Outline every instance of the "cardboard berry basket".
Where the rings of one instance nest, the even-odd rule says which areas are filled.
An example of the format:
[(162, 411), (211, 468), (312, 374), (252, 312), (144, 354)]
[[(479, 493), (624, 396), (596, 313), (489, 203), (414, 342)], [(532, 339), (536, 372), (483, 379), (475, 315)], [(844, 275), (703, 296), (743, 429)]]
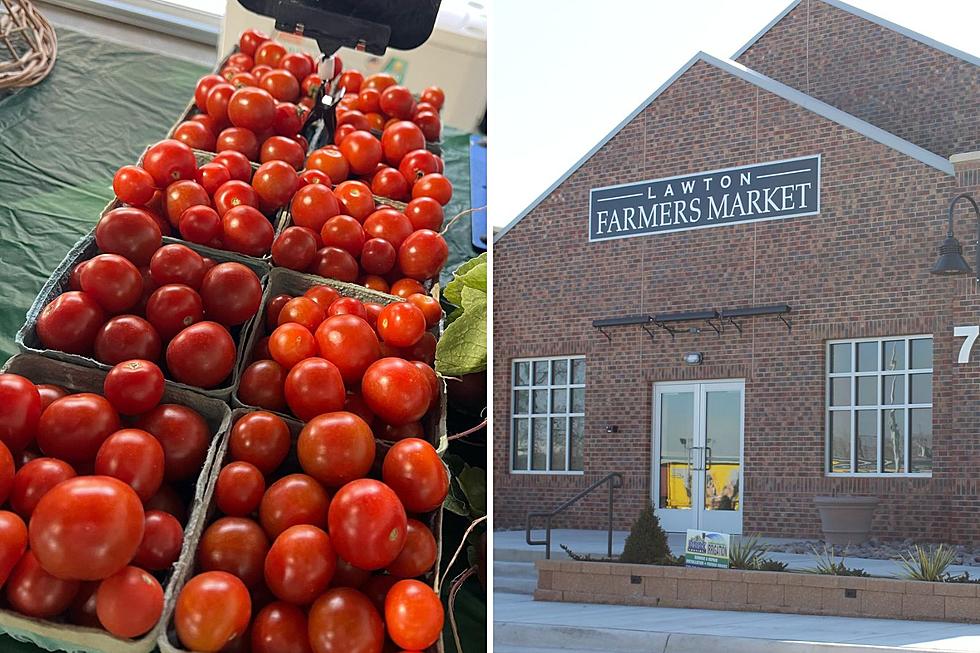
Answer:
[[(112, 367), (89, 357), (45, 348), (37, 333), (38, 318), (45, 307), (58, 296), (68, 290), (71, 272), (79, 262), (90, 259), (99, 253), (93, 231), (76, 243), (59, 264), (45, 283), (27, 313), (25, 323), (16, 334), (15, 342), (22, 351), (87, 367), (107, 371)], [(206, 389), (177, 382), (168, 378), (166, 385), (222, 400), (227, 402), (237, 386), (238, 374), (244, 350), (243, 346), (253, 325), (257, 319), (256, 315), (240, 326), (231, 329), (231, 334), (236, 343), (236, 362), (228, 379), (218, 388)], [(248, 267), (264, 282), (268, 268), (260, 262), (219, 250), (205, 249), (189, 243), (185, 244), (203, 256), (212, 257), (217, 263), (238, 262)]]
[[(202, 525), (200, 532), (213, 521), (217, 513), (214, 496), (218, 475), (225, 464), (231, 462), (229, 450), (230, 428), (222, 436), (217, 445), (208, 483), (202, 499)], [(436, 538), (437, 556), (433, 569), (424, 579), (435, 588), (441, 561), (442, 543), (442, 508), (419, 517), (428, 525)], [(282, 466), (272, 476), (280, 478), (288, 474), (303, 472), (296, 457), (296, 442), (303, 425), (294, 418), (283, 416), (292, 436), (292, 444), (290, 452)], [(439, 448), (439, 442), (445, 443), (445, 395), (442, 391), (440, 411), (431, 411), (425, 420), (430, 443)], [(160, 631), (158, 644), (161, 653), (191, 653), (184, 648), (177, 636), (172, 617), (173, 609), (171, 605), (166, 626)], [(182, 567), (175, 573), (174, 592), (174, 603), (182, 587), (196, 572), (195, 555), (188, 555), (188, 564)], [(238, 408), (231, 412), (231, 426), (244, 416), (257, 410), (248, 408)], [(441, 634), (439, 639), (425, 653), (445, 653)], [(379, 460), (391, 444), (376, 439)], [(444, 449), (439, 449), (441, 456)]]
[[(28, 642), (46, 650), (62, 650), (81, 653), (146, 653), (153, 650), (159, 635), (169, 620), (182, 572), (191, 563), (203, 525), (205, 513), (203, 501), (218, 446), (225, 438), (231, 423), (231, 412), (227, 405), (217, 400), (167, 383), (162, 402), (178, 404), (195, 409), (205, 420), (214, 435), (199, 476), (181, 487), (188, 502), (189, 514), (184, 529), (184, 540), (179, 558), (171, 570), (155, 574), (164, 588), (164, 610), (158, 623), (147, 633), (138, 639), (124, 639), (113, 636), (103, 630), (29, 617), (8, 609), (0, 609), (0, 631), (20, 641)], [(75, 392), (101, 392), (106, 372), (30, 354), (18, 354), (7, 361), (1, 371), (20, 375), (37, 384), (46, 383), (58, 385)]]

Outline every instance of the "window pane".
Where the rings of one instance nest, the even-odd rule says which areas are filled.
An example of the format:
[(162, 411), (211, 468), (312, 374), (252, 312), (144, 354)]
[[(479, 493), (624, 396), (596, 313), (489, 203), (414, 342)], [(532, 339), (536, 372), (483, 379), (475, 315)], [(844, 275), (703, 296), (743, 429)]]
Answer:
[(856, 448), (857, 472), (866, 473), (877, 473), (877, 410), (863, 410), (856, 412)]
[(834, 411), (830, 413), (831, 427), (831, 472), (851, 472), (851, 431), (850, 424), (851, 412), (846, 411)]
[(851, 343), (840, 343), (831, 345), (831, 372), (847, 372), (851, 371)]
[(583, 464), (584, 458), (584, 417), (575, 417), (570, 418), (571, 426), (571, 447), (570, 456), (571, 460), (570, 467), (571, 470), (582, 471), (584, 468)]
[(932, 373), (924, 373), (910, 375), (910, 392), (911, 398), (910, 403), (920, 404), (930, 404), (932, 401)]
[(547, 407), (548, 390), (532, 390), (532, 410), (534, 414), (545, 414), (548, 412)]
[(568, 361), (564, 359), (552, 361), (552, 385), (562, 385), (568, 383)]
[(878, 342), (861, 342), (856, 344), (857, 350), (857, 371), (863, 372), (878, 371), (878, 366), (877, 354), (878, 348)]
[(865, 406), (878, 404), (878, 376), (863, 376), (857, 377), (857, 405)]
[(585, 388), (571, 388), (571, 413), (585, 413)]
[(910, 369), (932, 369), (933, 347), (933, 342), (931, 338), (922, 338), (910, 341)]
[(851, 404), (851, 378), (833, 378), (831, 381), (831, 406), (847, 406)]
[(911, 410), (911, 439), (910, 472), (932, 472), (932, 409), (920, 408)]
[(905, 403), (905, 375), (889, 375), (882, 377), (882, 405), (896, 405)]
[(515, 380), (514, 382), (515, 386), (525, 386), (529, 384), (529, 370), (530, 364), (527, 362), (519, 362), (515, 364)]
[(548, 371), (549, 363), (546, 361), (536, 361), (533, 368), (534, 378), (534, 385), (548, 385)]
[(513, 432), (515, 440), (513, 449), (514, 457), (513, 468), (516, 470), (526, 470), (528, 466), (528, 419), (515, 419), (513, 422)]
[(572, 359), (572, 384), (585, 384), (585, 359)]
[(528, 412), (529, 391), (525, 390), (516, 390), (514, 393), (514, 414), (527, 414)]
[(894, 341), (883, 341), (882, 371), (895, 370), (901, 370), (905, 369), (905, 340), (898, 340)]
[(566, 425), (567, 418), (562, 417), (560, 418), (552, 418), (551, 423), (551, 469), (557, 471), (566, 471), (566, 442), (567, 438)]
[(565, 388), (552, 390), (552, 400), (551, 413), (563, 413), (567, 412), (567, 389)]
[(905, 447), (905, 409), (888, 409), (882, 411), (882, 471), (886, 473), (903, 473), (905, 469), (904, 453)]
[(547, 470), (547, 453), (548, 449), (547, 434), (548, 418), (532, 418), (532, 470)]

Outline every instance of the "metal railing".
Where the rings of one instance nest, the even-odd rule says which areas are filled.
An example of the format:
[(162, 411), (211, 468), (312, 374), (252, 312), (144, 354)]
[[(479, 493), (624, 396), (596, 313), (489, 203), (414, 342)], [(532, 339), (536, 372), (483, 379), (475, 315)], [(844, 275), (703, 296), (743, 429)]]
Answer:
[[(532, 546), (541, 545), (546, 547), (546, 559), (550, 559), (551, 549), (551, 541), (552, 519), (569, 508), (604, 484), (608, 484), (608, 493), (607, 516), (608, 527), (607, 556), (612, 557), (612, 535), (614, 490), (623, 487), (623, 477), (621, 473), (610, 473), (595, 482), (568, 500), (549, 512), (527, 512), (525, 534), (527, 544)], [(533, 540), (531, 536), (532, 522), (536, 518), (545, 518), (545, 540)]]

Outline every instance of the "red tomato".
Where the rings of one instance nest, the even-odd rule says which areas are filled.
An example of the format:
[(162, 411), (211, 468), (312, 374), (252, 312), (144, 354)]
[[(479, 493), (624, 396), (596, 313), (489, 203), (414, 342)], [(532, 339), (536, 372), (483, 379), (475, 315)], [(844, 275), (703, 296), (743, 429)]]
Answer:
[(434, 365), (434, 359), (436, 344), (435, 336), (431, 332), (426, 332), (417, 344), (409, 348), (394, 348), (382, 342), (382, 356), (396, 356), (411, 361), (416, 362), (420, 361), (425, 363), (430, 366)]
[(215, 146), (215, 135), (203, 122), (191, 120), (188, 120), (178, 125), (173, 134), (173, 138), (194, 149), (213, 151)]
[(424, 438), (424, 430), (419, 422), (414, 422), (400, 426), (383, 425), (378, 436), (382, 439), (388, 441), (398, 441), (409, 438)]
[(248, 28), (242, 32), (239, 41), (239, 48), (242, 53), (250, 56), (254, 56), (258, 47), (270, 39), (264, 32), (252, 28)]
[(337, 567), (333, 578), (331, 582), (331, 587), (346, 587), (354, 589), (360, 588), (371, 576), (371, 572), (359, 569), (338, 556), (337, 561)]
[[(42, 457), (33, 459), (22, 466), (15, 474), (9, 498), (12, 509), (24, 519), (29, 519), (41, 497), (57, 484), (76, 475), (74, 469), (66, 462), (53, 458)], [(0, 564), (0, 572), (4, 568)]]
[(341, 411), (320, 415), (307, 422), (300, 434), (297, 443), (297, 453), (301, 467), (308, 474), (327, 487), (339, 487), (350, 481), (366, 476), (374, 463), (375, 453), (374, 437), (369, 425), (356, 414)]
[(375, 210), (375, 202), (369, 187), (361, 181), (352, 180), (340, 183), (334, 190), (334, 194), (340, 203), (344, 213), (353, 217), (361, 223)]
[[(190, 207), (181, 214), (178, 220), (178, 229), (182, 239), (198, 244), (209, 244), (222, 235), (222, 226), (221, 219), (217, 212), (209, 206), (199, 205)], [(220, 166), (215, 166), (227, 176), (227, 170)]]
[(166, 190), (166, 202), (165, 207), (167, 218), (172, 226), (178, 226), (181, 214), (190, 207), (199, 205), (210, 206), (210, 198), (205, 188), (193, 180), (180, 180), (168, 186)]
[(113, 189), (117, 197), (123, 202), (136, 206), (143, 206), (152, 199), (155, 190), (153, 177), (141, 167), (133, 165), (127, 165), (118, 169), (113, 178)]
[(400, 578), (412, 578), (421, 576), (430, 570), (434, 565), (437, 555), (437, 544), (431, 530), (418, 520), (408, 519), (407, 524), (407, 533), (405, 545), (398, 557), (387, 568), (387, 573)]
[[(224, 166), (229, 171), (232, 180), (247, 182), (251, 179), (252, 171), (251, 163), (246, 156), (239, 152), (229, 150), (218, 153), (211, 162), (217, 164)], [(217, 198), (215, 198), (215, 204), (217, 207)]]
[(328, 316), (345, 315), (351, 315), (366, 319), (366, 311), (363, 303), (359, 300), (353, 297), (341, 297), (332, 303), (328, 309)]
[(444, 213), (441, 205), (435, 200), (429, 197), (419, 197), (409, 202), (405, 210), (405, 214), (411, 222), (414, 230), (428, 229), (437, 232), (441, 230), (444, 218)]
[[(231, 76), (228, 81), (237, 89), (245, 87), (257, 87), (257, 77), (250, 72), (238, 72)], [(418, 112), (418, 108), (416, 108), (416, 115)]]
[(270, 486), (263, 497), (259, 510), (259, 518), (263, 528), (270, 538), (276, 538), (289, 527), (302, 524), (321, 525), (326, 523), (330, 502), (329, 496), (319, 483), (305, 474), (291, 474), (277, 481)]
[(309, 640), (306, 614), (304, 610), (289, 603), (277, 601), (266, 605), (254, 618), (251, 630), (251, 653), (312, 653)]
[(265, 481), (262, 473), (259, 469), (247, 462), (233, 462), (224, 466), (218, 476), (215, 489), (216, 504), (221, 511), (227, 515), (234, 517), (244, 517), (257, 510), (265, 490)]
[(361, 267), (367, 272), (371, 274), (380, 275), (386, 274), (392, 270), (397, 257), (397, 253), (393, 245), (385, 239), (379, 238), (369, 238), (364, 244), (361, 254)]
[(388, 592), (392, 586), (401, 579), (388, 575), (375, 575), (368, 579), (360, 589), (382, 615), (384, 611), (384, 602)]
[(166, 360), (169, 371), (176, 381), (203, 388), (212, 388), (217, 386), (230, 375), (234, 366), (236, 355), (235, 343), (226, 328), (215, 322), (207, 321), (194, 324), (186, 328), (172, 339), (166, 350)]
[(327, 589), (336, 567), (336, 555), (333, 550), (330, 539), (321, 529), (311, 525), (295, 525), (283, 531), (276, 539), (269, 550), (264, 566), (265, 583), (275, 596), (282, 600), (299, 605), (309, 604)]
[(350, 125), (356, 130), (369, 130), (370, 126), (368, 121), (362, 112), (355, 110), (349, 110), (342, 113), (338, 111), (337, 126)]
[(280, 325), (290, 322), (300, 324), (313, 333), (319, 325), (326, 317), (326, 313), (316, 302), (306, 297), (298, 297), (289, 300), (283, 307), (279, 314), (278, 321)]
[(175, 181), (186, 179), (190, 180), (194, 179), (197, 166), (193, 151), (185, 144), (173, 139), (166, 139), (155, 144), (148, 149), (143, 158), (142, 166), (153, 178), (157, 188), (165, 188)]
[(242, 373), (237, 394), (238, 399), (244, 404), (281, 412), (287, 408), (283, 389), (286, 373), (282, 366), (273, 360), (258, 360), (247, 367)]
[(290, 369), (303, 360), (315, 355), (317, 351), (316, 341), (310, 331), (301, 325), (294, 323), (288, 323), (277, 327), (269, 337), (269, 350), (273, 359), (285, 369)]
[(430, 111), (423, 111), (414, 113), (413, 121), (421, 130), (427, 141), (436, 142), (440, 140), (441, 134), (441, 121), (437, 113)]
[(312, 62), (308, 59), (306, 55), (298, 53), (288, 53), (282, 57), (278, 63), (279, 66), (287, 71), (297, 80), (303, 80), (314, 72)]
[(380, 106), (380, 91), (374, 88), (362, 88), (358, 95), (357, 104), (357, 108), (364, 113), (377, 113), (381, 111)]
[(183, 284), (199, 291), (205, 272), (205, 264), (200, 254), (181, 244), (169, 244), (162, 247), (155, 253), (150, 262), (150, 275), (154, 282), (159, 286), (170, 284)]
[[(266, 325), (266, 330), (272, 332), (279, 324), (279, 315), (284, 307), (293, 297), (287, 294), (280, 294), (273, 297), (267, 302), (265, 319)], [(258, 361), (262, 358), (256, 358)]]
[(228, 56), (226, 62), (226, 66), (233, 66), (246, 71), (251, 69), (254, 65), (254, 61), (252, 56), (243, 52), (236, 52)]
[(162, 511), (174, 517), (181, 524), (186, 522), (187, 518), (187, 507), (180, 496), (170, 485), (163, 485), (160, 489), (157, 494), (144, 504), (144, 510), (151, 510)]
[(363, 275), (358, 279), (357, 283), (373, 290), (383, 293), (387, 293), (390, 289), (389, 285), (383, 277), (376, 275)]
[(356, 281), (358, 274), (358, 265), (356, 260), (348, 251), (335, 247), (323, 247), (316, 252), (310, 271), (320, 276), (350, 283)]
[[(261, 158), (263, 163), (255, 173), (252, 183), (256, 193), (262, 202), (271, 207), (278, 208), (289, 202), (292, 196), (300, 185), (299, 177), (294, 169), (292, 162), (288, 163), (284, 161), (266, 159), (266, 146), (274, 139), (269, 139), (263, 147)], [(299, 161), (299, 167), (302, 167), (302, 152)], [(290, 141), (298, 148), (294, 141)]]
[(227, 211), (222, 217), (223, 239), (227, 249), (251, 256), (260, 257), (269, 252), (274, 239), (274, 229), (268, 219), (258, 210), (250, 206), (238, 206)]
[(408, 650), (422, 650), (428, 648), (438, 639), (444, 625), (444, 614), (443, 607), (438, 595), (428, 586), (418, 580), (402, 580), (395, 584), (388, 592), (385, 602), (385, 620), (389, 636), (396, 645)]
[(237, 89), (230, 97), (227, 108), (227, 114), (230, 121), (234, 126), (256, 131), (264, 130), (272, 126), (275, 117), (276, 103), (274, 98), (266, 91), (259, 88), (246, 88)]
[(30, 617), (45, 619), (62, 613), (69, 607), (79, 590), (80, 585), (79, 581), (58, 579), (42, 568), (34, 552), (28, 550), (20, 558), (10, 573), (6, 583), (6, 594), (9, 604), (17, 611)]
[(207, 95), (206, 104), (206, 112), (216, 125), (227, 126), (229, 122), (227, 113), (228, 105), (231, 96), (236, 90), (235, 86), (227, 82), (234, 74), (233, 72), (225, 77), (221, 83), (217, 83), (213, 85)]
[(426, 289), (415, 279), (404, 278), (397, 281), (391, 285), (391, 294), (406, 299), (413, 294), (419, 293), (424, 294)]
[(37, 429), (37, 444), (46, 455), (61, 459), (72, 464), (84, 464), (93, 462), (98, 449), (108, 436), (119, 429), (119, 417), (111, 405), (105, 398), (93, 393), (79, 393), (67, 396), (52, 403), (41, 415)]
[(269, 412), (263, 411), (256, 411), (241, 417), (232, 429), (229, 441), (229, 449), (233, 460), (247, 462), (255, 467), (264, 474), (270, 474), (282, 464), (289, 452), (291, 440), (289, 428), (281, 418)]
[(434, 199), (444, 206), (450, 202), (453, 190), (451, 182), (441, 174), (433, 173), (424, 176), (415, 183), (412, 188), (412, 198), (416, 199), (420, 197), (430, 197)]
[(391, 208), (382, 208), (372, 213), (364, 222), (364, 229), (367, 238), (380, 238), (386, 240), (397, 250), (401, 247), (402, 243), (412, 234), (413, 230), (411, 223), (403, 213)]
[(93, 628), (102, 628), (96, 613), (96, 594), (101, 581), (88, 581), (80, 584), (80, 587), (68, 609), (68, 619), (72, 624)]
[(260, 161), (264, 163), (272, 161), (281, 161), (286, 163), (295, 170), (302, 169), (305, 158), (305, 148), (290, 137), (275, 135), (265, 140), (262, 144), (260, 150)]
[(410, 186), (401, 173), (396, 169), (389, 167), (384, 167), (377, 172), (372, 179), (371, 187), (372, 193), (379, 196), (401, 201), (408, 198), (410, 190)]
[(333, 193), (328, 187), (318, 184), (310, 184), (298, 189), (290, 202), (290, 210), (293, 221), (296, 225), (309, 228), (319, 233), (326, 221), (330, 218), (340, 213), (340, 205)]
[(337, 553), (352, 564), (366, 570), (382, 569), (395, 560), (405, 544), (407, 520), (404, 508), (395, 493), (381, 482), (371, 479), (358, 479), (347, 484), (338, 490), (330, 504), (328, 515), (328, 530)]
[(362, 304), (366, 315), (364, 317), (373, 328), (376, 328), (377, 318), (383, 308), (381, 304), (370, 302)]
[(367, 131), (357, 130), (348, 135), (340, 144), (340, 150), (349, 163), (351, 170), (357, 174), (364, 175), (373, 171), (382, 158), (382, 147), (377, 138)]
[(384, 307), (378, 316), (377, 325), (377, 331), (386, 344), (396, 347), (410, 347), (419, 341), (425, 331), (426, 325), (425, 317), (421, 310), (411, 302), (394, 302)]
[(257, 207), (259, 201), (258, 196), (254, 189), (247, 183), (234, 178), (233, 180), (225, 183), (217, 190), (214, 196), (214, 207), (222, 218), (225, 213), (234, 208), (244, 205), (253, 207)]
[(327, 591), (310, 608), (308, 629), (310, 642), (315, 653), (380, 653), (384, 644), (384, 626), (378, 612), (364, 594), (352, 588), (335, 588)]
[(319, 75), (315, 73), (312, 73), (301, 80), (301, 93), (305, 98), (315, 99), (320, 90), (323, 85), (323, 78)]
[(113, 254), (100, 254), (89, 260), (81, 272), (80, 279), (83, 291), (87, 293), (105, 310), (110, 313), (120, 313), (135, 305), (142, 293), (143, 281), (139, 271), (130, 261), (121, 256)]
[(201, 166), (198, 170), (195, 176), (195, 181), (203, 187), (209, 196), (213, 195), (221, 185), (232, 179), (231, 173), (227, 167), (221, 164), (212, 161)]
[(440, 171), (439, 160), (437, 156), (425, 149), (420, 148), (406, 153), (399, 163), (398, 168), (410, 186), (427, 174), (437, 173)]
[(445, 97), (444, 91), (439, 87), (435, 86), (431, 86), (424, 89), (420, 96), (420, 100), (432, 104), (437, 111), (441, 109), (444, 103)]
[(101, 328), (96, 336), (94, 347), (95, 358), (104, 364), (113, 365), (135, 358), (154, 361), (159, 359), (161, 348), (160, 337), (154, 327), (147, 321), (134, 315), (123, 315), (111, 319)]
[(440, 506), (448, 493), (449, 479), (445, 466), (432, 445), (420, 439), (411, 438), (398, 441), (386, 454), (382, 471), (384, 482), (395, 491), (408, 511), (418, 513), (428, 512)]
[(218, 75), (210, 74), (201, 78), (196, 85), (194, 94), (196, 107), (202, 112), (206, 112), (207, 106), (207, 97), (211, 89), (217, 84), (226, 82), (224, 78)]
[(138, 496), (130, 487), (121, 481), (107, 476), (85, 476), (68, 479), (48, 491), (38, 503), (31, 517), (29, 527), (30, 548), (46, 571), (60, 578), (71, 580), (98, 580), (112, 575), (128, 564), (138, 547), (143, 536), (144, 512)]
[(344, 88), (349, 93), (358, 93), (364, 80), (363, 74), (356, 70), (345, 70), (340, 76), (338, 82), (338, 86)]
[(183, 529), (179, 521), (171, 514), (157, 510), (150, 510), (148, 504), (145, 505), (144, 535), (132, 561), (133, 564), (146, 569), (156, 571), (167, 569), (178, 559), (183, 541)]
[(322, 148), (316, 150), (309, 155), (306, 162), (306, 168), (321, 171), (328, 175), (331, 180), (335, 183), (340, 183), (347, 179), (349, 172), (349, 165), (347, 161), (339, 150), (333, 149)]
[(4, 406), (0, 413), (0, 440), (10, 451), (19, 452), (29, 445), (34, 439), (42, 411), (40, 395), (37, 388), (31, 381), (19, 375), (0, 373), (0, 405)]
[(330, 305), (340, 297), (338, 291), (329, 286), (314, 286), (306, 290), (304, 296), (313, 300), (325, 310), (329, 309)]
[(363, 377), (361, 387), (363, 396), (369, 408), (384, 422), (397, 426), (420, 420), (427, 410), (431, 399), (428, 383), (420, 371), (411, 363), (403, 359), (390, 357), (378, 360), (367, 369)]
[(287, 403), (294, 415), (303, 421), (307, 421), (320, 414), (342, 410), (345, 400), (345, 392), (343, 380), (337, 367), (325, 359), (313, 357), (301, 361), (291, 368), (286, 379), (284, 389)]
[(408, 301), (420, 309), (425, 317), (426, 327), (429, 328), (436, 326), (442, 318), (442, 310), (439, 301), (427, 294), (420, 293), (416, 293), (408, 296)]
[[(207, 317), (229, 327), (244, 323), (258, 312), (261, 302), (262, 288), (258, 277), (247, 267), (237, 262), (228, 262), (216, 265), (207, 272), (201, 285), (201, 296)], [(233, 209), (229, 214), (242, 209)]]
[(283, 230), (273, 243), (271, 250), (273, 262), (279, 266), (300, 271), (304, 271), (311, 265), (317, 250), (316, 236), (312, 230), (306, 227), (291, 226)]
[(94, 470), (95, 474), (116, 478), (130, 486), (137, 494), (141, 501), (147, 501), (155, 495), (163, 481), (164, 469), (164, 452), (160, 442), (147, 432), (137, 429), (123, 429), (108, 437), (98, 451), (95, 461)]
[(283, 102), (295, 102), (299, 99), (300, 93), (300, 88), (298, 80), (287, 70), (280, 68), (275, 68), (262, 75), (259, 79), (259, 86), (270, 93), (277, 100)]
[(96, 241), (100, 250), (106, 253), (122, 255), (136, 265), (146, 265), (154, 253), (161, 245), (161, 234), (159, 226), (148, 212), (138, 208), (120, 207), (107, 212), (100, 220), (95, 231)]
[(187, 286), (176, 284), (162, 286), (152, 293), (147, 301), (146, 312), (147, 319), (162, 339), (168, 341), (185, 328), (200, 322), (204, 317), (203, 303), (199, 294), (193, 289)]
[(334, 364), (340, 372), (346, 386), (357, 387), (365, 371), (380, 355), (380, 349), (377, 337), (371, 327), (363, 318), (348, 314), (330, 316), (317, 328), (315, 336), (320, 356)]
[(21, 517), (9, 511), (0, 511), (0, 587), (6, 582), (15, 566), (26, 550), (28, 539), (27, 527)]
[(200, 574), (190, 579), (181, 590), (176, 602), (174, 617), (174, 623), (179, 640), (187, 649), (209, 653), (217, 652), (247, 628), (251, 613), (251, 599), (247, 588), (236, 576), (225, 572), (215, 571)]
[(426, 379), (430, 390), (430, 398), (429, 409), (433, 408), (437, 404), (440, 395), (441, 383), (434, 369), (428, 363), (413, 359), (413, 363)]
[[(382, 148), (385, 160), (392, 166), (398, 167), (405, 156), (411, 152), (425, 149), (425, 137), (421, 129), (415, 124), (405, 118), (385, 128), (381, 141)], [(382, 97), (383, 105), (385, 95), (392, 92), (397, 86), (386, 90)]]
[(236, 517), (223, 517), (211, 524), (203, 533), (198, 547), (197, 560), (199, 567), (206, 571), (222, 571), (232, 574), (241, 580), (246, 587), (253, 588), (262, 582), (263, 562), (269, 550), (269, 540), (259, 525), (254, 520)]
[(260, 141), (254, 132), (245, 128), (237, 127), (230, 127), (218, 133), (215, 149), (220, 152), (229, 150), (236, 151), (241, 153), (253, 161), (258, 159)]
[(406, 238), (399, 250), (398, 263), (401, 270), (406, 276), (420, 280), (437, 277), (448, 259), (449, 251), (445, 240), (442, 235), (427, 229), (422, 229), (414, 232)]
[(153, 409), (162, 400), (164, 389), (164, 376), (159, 367), (150, 361), (135, 359), (117, 363), (104, 378), (104, 395), (118, 412), (125, 415), (137, 415)]
[(127, 638), (134, 638), (144, 634), (154, 627), (162, 614), (164, 606), (164, 592), (159, 582), (145, 570), (132, 566), (128, 566), (101, 582), (96, 595), (96, 610), (99, 621), (108, 632), (118, 637)]
[(297, 134), (302, 128), (306, 111), (291, 102), (281, 102), (276, 105), (273, 128), (277, 135), (291, 137)]
[(406, 87), (397, 85), (390, 85), (384, 89), (381, 93), (379, 104), (382, 111), (388, 115), (403, 120), (410, 118), (415, 108), (415, 101), (411, 93)]
[(198, 472), (203, 464), (211, 437), (210, 429), (202, 417), (192, 409), (174, 404), (161, 404), (138, 420), (134, 427), (147, 431), (159, 440), (164, 450), (165, 462), (165, 480), (170, 481), (177, 481), (185, 479)]

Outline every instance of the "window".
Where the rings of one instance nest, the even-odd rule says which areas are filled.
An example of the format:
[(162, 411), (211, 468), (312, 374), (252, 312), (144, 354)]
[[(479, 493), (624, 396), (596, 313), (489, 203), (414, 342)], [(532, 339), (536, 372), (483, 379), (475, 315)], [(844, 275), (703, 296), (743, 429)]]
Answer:
[(931, 335), (827, 342), (827, 471), (831, 474), (930, 475), (932, 470), (932, 367), (933, 341)]
[(549, 473), (581, 473), (583, 469), (585, 410), (585, 357), (558, 357), (514, 360), (512, 370), (512, 456), (511, 467), (514, 472)]

